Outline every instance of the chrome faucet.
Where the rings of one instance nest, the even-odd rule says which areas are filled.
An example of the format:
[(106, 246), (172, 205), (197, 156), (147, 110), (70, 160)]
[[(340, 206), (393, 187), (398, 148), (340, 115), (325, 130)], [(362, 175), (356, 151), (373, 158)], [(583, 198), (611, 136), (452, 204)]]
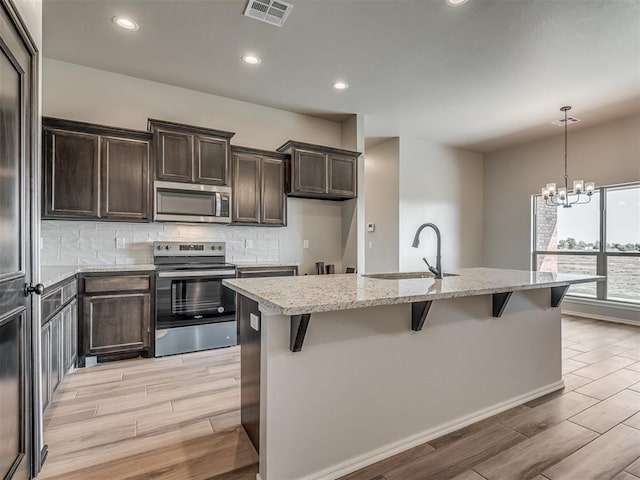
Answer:
[(423, 229), (427, 227), (431, 227), (435, 231), (437, 239), (437, 247), (436, 268), (432, 267), (424, 256), (423, 260), (426, 264), (430, 272), (433, 273), (436, 279), (443, 279), (443, 274), (441, 264), (441, 236), (439, 228), (435, 224), (431, 223), (423, 223), (418, 229), (415, 235), (412, 245), (413, 248), (418, 248), (420, 242), (419, 238), (421, 233)]

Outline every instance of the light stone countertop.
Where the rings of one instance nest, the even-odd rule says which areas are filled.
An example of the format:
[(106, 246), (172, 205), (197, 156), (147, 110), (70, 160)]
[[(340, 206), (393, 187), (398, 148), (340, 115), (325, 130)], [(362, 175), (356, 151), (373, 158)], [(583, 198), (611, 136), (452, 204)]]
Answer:
[[(154, 271), (156, 267), (152, 264), (132, 264), (128, 265), (84, 265), (42, 266), (41, 271), (40, 282), (47, 288), (57, 283), (67, 279), (79, 273), (119, 272), (142, 271)], [(293, 262), (271, 262), (257, 263), (232, 263), (239, 268), (292, 267), (300, 265)]]
[(565, 274), (559, 274), (531, 271), (484, 268), (465, 268), (455, 272), (459, 276), (449, 276), (440, 281), (433, 278), (402, 279), (398, 280), (368, 278), (357, 274), (317, 275), (292, 277), (231, 279), (222, 281), (224, 285), (270, 309), (284, 315), (297, 315), (324, 312), (452, 298), (483, 295), (599, 281), (605, 280), (603, 276)]
[(117, 272), (140, 271), (154, 271), (156, 267), (152, 264), (134, 264), (130, 265), (102, 265), (96, 266), (86, 265), (76, 266), (78, 265), (58, 266), (41, 266), (40, 282), (47, 288), (57, 283), (67, 279), (79, 273)]

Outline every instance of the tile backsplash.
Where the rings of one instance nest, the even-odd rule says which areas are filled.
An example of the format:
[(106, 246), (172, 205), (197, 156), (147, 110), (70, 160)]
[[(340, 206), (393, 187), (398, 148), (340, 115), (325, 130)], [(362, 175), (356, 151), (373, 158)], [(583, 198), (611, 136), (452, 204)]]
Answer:
[[(63, 265), (106, 265), (153, 264), (152, 241), (226, 241), (228, 262), (241, 263), (276, 262), (280, 260), (280, 252), (279, 229), (266, 227), (242, 227), (223, 225), (202, 225), (167, 223), (142, 223), (42, 220), (41, 225), (41, 264), (46, 266)], [(117, 248), (118, 242), (124, 242), (123, 248)]]

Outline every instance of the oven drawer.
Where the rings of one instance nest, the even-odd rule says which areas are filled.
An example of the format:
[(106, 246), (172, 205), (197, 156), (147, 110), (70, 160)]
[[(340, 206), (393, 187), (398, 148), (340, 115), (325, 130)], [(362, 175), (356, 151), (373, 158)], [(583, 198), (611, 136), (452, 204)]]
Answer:
[(84, 277), (84, 293), (94, 293), (130, 291), (150, 290), (151, 286), (151, 275), (109, 275), (111, 276), (93, 277)]

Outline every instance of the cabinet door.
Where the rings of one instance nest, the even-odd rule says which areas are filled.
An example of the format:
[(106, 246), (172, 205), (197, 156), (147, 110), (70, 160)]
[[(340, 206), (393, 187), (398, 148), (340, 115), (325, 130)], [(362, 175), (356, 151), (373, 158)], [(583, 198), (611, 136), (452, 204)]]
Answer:
[(102, 137), (101, 144), (101, 179), (102, 183), (101, 198), (101, 217), (112, 219), (133, 220), (149, 220), (150, 214), (149, 143), (143, 140), (138, 140), (107, 137)]
[(357, 194), (357, 159), (353, 157), (349, 157), (336, 155), (328, 155), (328, 176), (329, 180), (328, 193), (331, 195), (351, 198), (355, 198)]
[(286, 225), (286, 205), (285, 182), (286, 166), (284, 161), (277, 159), (263, 158), (261, 165), (261, 206), (260, 219), (261, 223), (271, 225)]
[(63, 371), (65, 375), (75, 364), (75, 352), (77, 349), (77, 328), (75, 325), (77, 318), (77, 307), (75, 299), (63, 311), (63, 356), (64, 360), (63, 365)]
[(232, 189), (233, 199), (232, 203), (233, 213), (233, 221), (240, 223), (259, 223), (260, 199), (260, 157), (255, 155), (235, 154), (233, 159), (234, 167), (234, 188)]
[(326, 155), (322, 153), (302, 150), (295, 150), (293, 161), (293, 188), (295, 192), (314, 193), (322, 194), (326, 193), (327, 179), (327, 174)]
[(78, 334), (78, 307), (77, 302), (75, 299), (71, 304), (71, 338), (70, 336), (71, 344), (71, 366), (75, 366), (77, 362), (78, 352), (78, 345), (79, 341)]
[(50, 332), (51, 323), (49, 322), (41, 328), (41, 366), (40, 370), (41, 386), (41, 404), (42, 412), (47, 407), (51, 399), (51, 337)]
[(147, 293), (135, 294), (95, 296), (84, 297), (83, 315), (84, 355), (96, 355), (119, 352), (139, 351), (149, 347), (150, 343), (151, 305), (151, 295)]
[(161, 180), (184, 182), (193, 182), (193, 136), (191, 135), (159, 130), (156, 135), (155, 150), (157, 165), (157, 178)]
[(99, 216), (98, 198), (99, 186), (99, 155), (98, 151), (99, 137), (95, 135), (56, 130), (44, 129), (44, 161), (45, 165), (44, 198), (44, 218), (59, 218), (63, 217), (86, 218), (95, 218)]
[(56, 391), (62, 380), (63, 372), (62, 343), (62, 311), (50, 320), (51, 328), (51, 363), (50, 367), (51, 389), (52, 393)]
[(195, 155), (194, 159), (195, 177), (195, 182), (200, 183), (218, 185), (227, 185), (228, 181), (228, 165), (229, 161), (228, 154), (229, 145), (227, 140), (212, 137), (202, 136), (196, 136), (194, 140), (195, 142)]

